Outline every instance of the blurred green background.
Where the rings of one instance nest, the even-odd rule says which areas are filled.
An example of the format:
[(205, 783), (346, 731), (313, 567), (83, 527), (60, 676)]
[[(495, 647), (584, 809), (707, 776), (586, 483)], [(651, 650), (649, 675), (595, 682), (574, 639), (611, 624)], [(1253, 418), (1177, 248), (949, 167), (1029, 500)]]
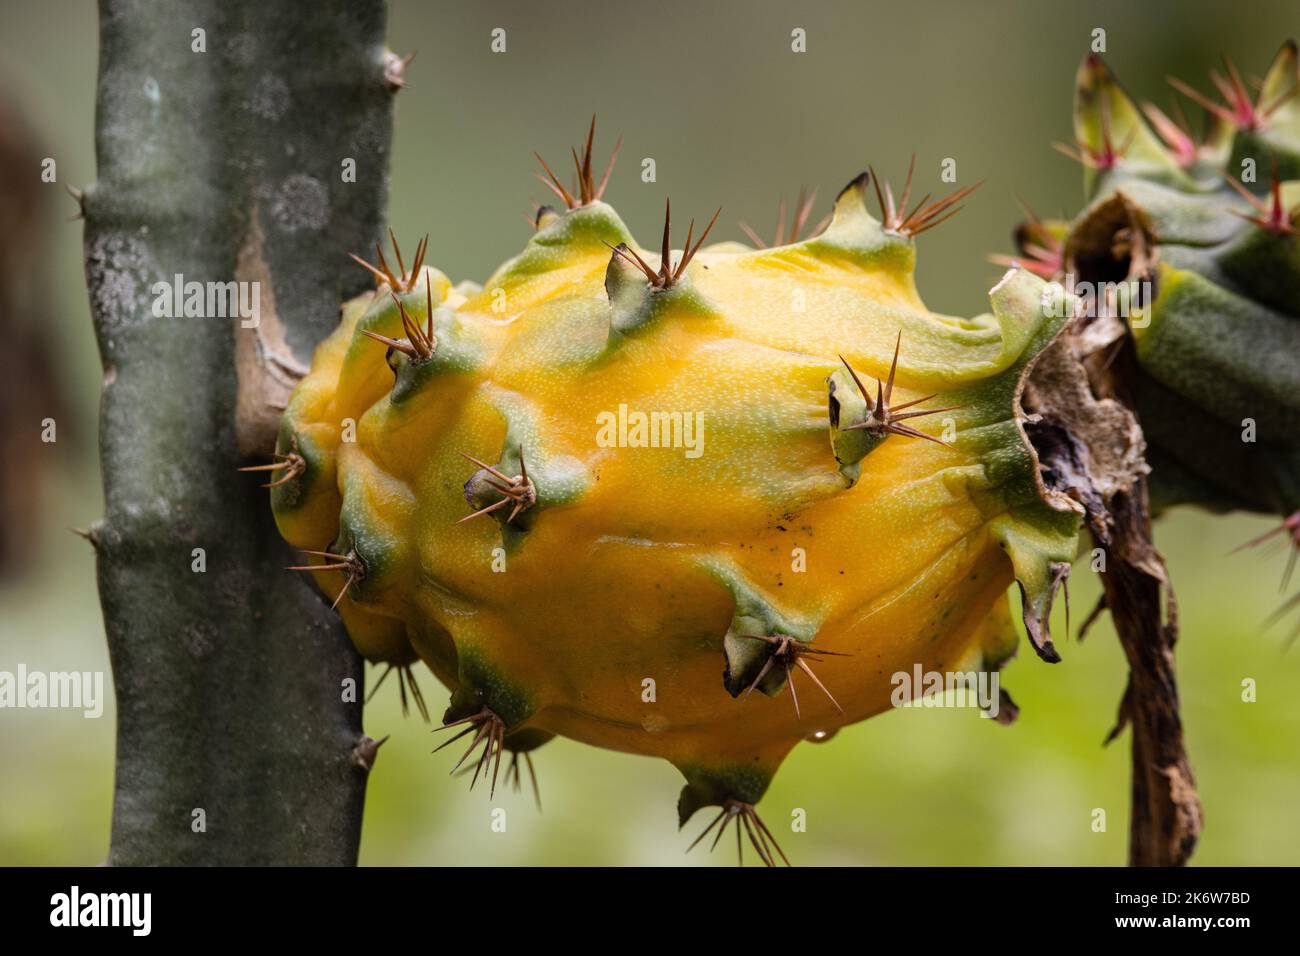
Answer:
[[(958, 217), (920, 240), (919, 286), (932, 309), (970, 313), (987, 309), (986, 291), (999, 274), (984, 253), (1008, 249), (1019, 195), (1044, 215), (1074, 209), (1082, 196), (1079, 169), (1048, 146), (1070, 136), (1071, 78), (1095, 27), (1107, 30), (1107, 59), (1131, 91), (1168, 105), (1167, 73), (1206, 88), (1204, 73), (1225, 53), (1257, 75), (1300, 21), (1294, 0), (1233, 5), (1211, 2), (847, 2), (436, 2), (397, 1), (390, 7), (390, 47), (418, 53), (398, 101), (391, 199), (393, 225), (407, 242), (430, 230), (430, 260), (454, 278), (481, 279), (528, 238), (521, 216), (546, 195), (534, 178), (533, 149), (560, 162), (595, 110), (601, 157), (621, 131), (623, 156), (607, 195), (644, 242), (654, 240), (666, 194), (684, 219), (725, 206), (715, 238), (739, 238), (738, 219), (770, 233), (778, 200), (804, 185), (820, 187), (819, 217), (838, 188), (868, 164), (898, 180), (916, 151), (919, 191), (940, 190), (939, 161), (955, 157), (961, 183), (988, 180)], [(1063, 641), (1064, 663), (1048, 667), (1025, 650), (1003, 675), (1023, 712), (1011, 729), (957, 709), (895, 712), (845, 730), (827, 745), (798, 747), (760, 808), (799, 864), (1118, 864), (1126, 858), (1128, 737), (1103, 750), (1125, 680), (1125, 662), (1105, 620), (1083, 642)], [(89, 546), (67, 531), (101, 514), (95, 444), (99, 375), (81, 269), (81, 231), (62, 185), (92, 181), (96, 11), (88, 0), (17, 3), (0, 3), (0, 91), (25, 114), (36, 156), (57, 158), (59, 184), (42, 185), (43, 274), (22, 277), (41, 284), (66, 409), (41, 482), (45, 509), (39, 536), (23, 544), (21, 567), (0, 583), (0, 669), (108, 669)], [(1296, 864), (1300, 853), (1300, 653), (1284, 654), (1286, 627), (1260, 628), (1279, 600), (1280, 553), (1227, 553), (1271, 522), (1180, 513), (1165, 517), (1157, 531), (1178, 588), (1184, 630), (1178, 658), (1188, 742), (1207, 816), (1198, 864)], [(681, 781), (670, 765), (557, 741), (536, 755), (546, 811), (536, 814), (529, 793), (497, 795), (510, 816), (506, 834), (491, 832), (488, 797), (448, 778), (448, 754), (432, 757), (429, 729), (400, 715), (392, 686), (365, 713), (370, 735), (392, 734), (370, 783), (361, 859), (366, 864), (588, 864), (732, 862), (731, 852), (684, 857), (673, 809)], [(94, 864), (105, 858), (110, 818), (114, 739), (111, 703), (101, 720), (59, 711), (0, 711), (0, 864)], [(1076, 626), (1099, 591), (1084, 567), (1071, 588)], [(488, 52), (493, 27), (507, 29), (508, 53)], [(787, 832), (792, 807), (807, 811), (807, 833)], [(658, 182), (640, 182), (641, 158), (656, 158)], [(807, 30), (808, 53), (789, 51), (794, 27)], [(1241, 701), (1246, 677), (1258, 682), (1258, 702)], [(1093, 808), (1107, 811), (1106, 833), (1092, 830)], [(422, 676), (425, 693), (440, 708), (442, 690)]]

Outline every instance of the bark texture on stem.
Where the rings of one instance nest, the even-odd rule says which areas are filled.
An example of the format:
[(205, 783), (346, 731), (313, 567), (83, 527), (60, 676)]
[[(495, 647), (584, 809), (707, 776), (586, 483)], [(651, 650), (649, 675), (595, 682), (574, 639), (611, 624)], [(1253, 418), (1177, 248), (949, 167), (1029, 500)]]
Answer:
[(1026, 388), (1023, 405), (1034, 414), (1026, 428), (1040, 457), (1045, 484), (1081, 503), (1094, 542), (1104, 556), (1102, 603), (1084, 625), (1084, 631), (1103, 609), (1109, 610), (1130, 666), (1128, 681), (1109, 743), (1127, 726), (1133, 730), (1129, 864), (1136, 866), (1177, 866), (1188, 862), (1202, 828), (1202, 812), (1184, 742), (1174, 664), (1174, 647), (1178, 636), (1176, 602), (1162, 558), (1153, 545), (1146, 484), (1145, 441), (1124, 384), (1132, 373), (1130, 346), (1116, 322), (1103, 320), (1075, 335), (1064, 335), (1042, 356)]
[[(280, 407), (318, 341), (337, 324), (340, 303), (369, 285), (344, 254), (372, 247), (382, 231), (394, 85), (386, 78), (382, 0), (322, 0), (308, 9), (258, 0), (199, 0), (162, 4), (145, 0), (102, 0), (96, 135), (98, 179), (84, 196), (86, 277), (104, 370), (100, 437), (107, 513), (91, 532), (119, 709), (111, 862), (115, 864), (354, 863), (367, 769), (353, 754), (361, 742), (361, 704), (344, 702), (343, 685), (351, 679), (361, 700), (362, 667), (336, 618), (305, 581), (278, 569), (295, 562), (276, 532), (260, 483), (236, 468), (269, 459)], [(257, 283), (259, 311), (256, 329), (207, 305), (204, 316), (157, 316), (155, 282), (174, 283)], [(355, 183), (343, 181), (346, 160), (356, 161)]]

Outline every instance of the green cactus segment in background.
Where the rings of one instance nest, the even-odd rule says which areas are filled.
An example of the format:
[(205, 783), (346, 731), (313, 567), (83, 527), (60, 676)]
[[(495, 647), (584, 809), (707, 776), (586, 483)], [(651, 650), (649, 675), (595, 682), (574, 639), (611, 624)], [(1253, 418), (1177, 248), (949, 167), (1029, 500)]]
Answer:
[[(1287, 516), (1300, 509), (1300, 247), (1295, 224), (1300, 207), (1300, 85), (1295, 42), (1285, 43), (1254, 94), (1230, 63), (1214, 80), (1222, 99), (1211, 98), (1176, 80), (1175, 86), (1207, 111), (1207, 133), (1199, 137), (1148, 103), (1140, 111), (1097, 57), (1085, 59), (1077, 79), (1074, 155), (1084, 162), (1088, 205), (1072, 223), (1028, 221), (1016, 234), (1022, 253), (1041, 276), (1067, 279), (1093, 297), (1088, 321), (1122, 320), (1133, 341), (1138, 374), (1133, 386), (1152, 469), (1150, 488), (1155, 509), (1186, 502), (1215, 510), (1243, 509)], [(1149, 296), (1127, 300), (1146, 281)]]

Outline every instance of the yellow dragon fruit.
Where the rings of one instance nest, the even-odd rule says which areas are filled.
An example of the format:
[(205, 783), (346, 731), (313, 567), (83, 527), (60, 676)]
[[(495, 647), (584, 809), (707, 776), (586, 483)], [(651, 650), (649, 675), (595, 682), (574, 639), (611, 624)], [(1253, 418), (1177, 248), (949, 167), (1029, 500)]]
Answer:
[[(990, 291), (991, 313), (968, 319), (929, 312), (914, 287), (915, 236), (950, 215), (970, 189), (908, 210), (911, 175), (901, 200), (868, 172), (844, 187), (823, 230), (770, 248), (705, 243), (718, 214), (674, 249), (668, 209), (658, 250), (641, 247), (603, 195), (590, 163), (594, 122), (571, 189), (546, 170), (562, 208), (541, 208), (532, 239), (481, 286), (454, 283), (424, 262), (423, 242), (409, 269), (394, 243), (393, 262), (377, 249), (376, 290), (346, 304), (339, 327), (319, 348), (282, 421), (271, 493), (278, 527), (334, 602), (361, 654), (396, 671), (424, 710), (410, 667), (421, 660), (451, 692), (443, 723), (469, 740), (461, 762), (495, 787), (503, 753), (524, 757), (554, 735), (671, 761), (687, 779), (677, 808), (682, 825), (702, 806), (718, 807), (705, 834), (743, 828), (766, 864), (785, 856), (753, 808), (792, 747), (891, 708), (900, 672), (994, 673), (1016, 649), (1007, 590), (1018, 583), (1026, 627), (1041, 658), (1057, 660), (1046, 620), (1077, 545), (1078, 507), (1043, 490), (1017, 401), (1030, 365), (1066, 323), (1052, 287), (1026, 269), (1012, 270)], [(877, 194), (882, 220), (868, 212), (869, 188)]]

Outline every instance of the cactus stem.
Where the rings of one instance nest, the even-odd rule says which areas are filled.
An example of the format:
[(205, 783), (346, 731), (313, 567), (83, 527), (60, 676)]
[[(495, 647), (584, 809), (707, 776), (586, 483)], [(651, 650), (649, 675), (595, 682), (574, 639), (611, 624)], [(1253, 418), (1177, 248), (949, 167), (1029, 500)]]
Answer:
[(367, 704), (371, 701), (391, 671), (397, 670), (402, 716), (408, 716), (409, 710), (407, 692), (407, 683), (409, 682), (411, 696), (415, 703), (416, 708), (425, 722), (430, 722), (429, 712), (411, 666), (407, 664), (394, 664), (390, 662), (366, 698)]
[[(781, 199), (778, 205), (778, 219), (774, 238), (770, 246), (777, 247), (798, 242), (816, 200), (817, 190), (807, 191), (801, 186), (794, 209), (795, 213), (788, 234), (785, 229), (786, 207), (785, 199)], [(768, 244), (746, 222), (742, 221), (737, 224), (756, 248), (770, 248)], [(813, 228), (812, 235), (819, 234), (830, 221), (827, 216)]]
[(739, 862), (743, 865), (743, 852), (741, 848), (741, 829), (742, 825), (751, 844), (764, 864), (769, 867), (777, 866), (773, 848), (787, 866), (791, 864), (771, 832), (758, 815), (753, 805), (729, 798), (724, 804), (722, 810), (688, 847), (686, 853), (690, 852), (711, 832), (717, 829), (713, 842), (710, 846), (710, 853), (715, 848), (729, 825), (736, 821), (737, 845)]
[(505, 496), (500, 500), (458, 520), (457, 523), (463, 523), (481, 515), (492, 513), (513, 502), (514, 507), (506, 520), (507, 524), (511, 523), (520, 513), (535, 504), (537, 499), (536, 487), (528, 475), (522, 445), (519, 451), (521, 475), (509, 477), (497, 469), (469, 455), (461, 453), (463, 457), (500, 480), (499, 482), (488, 480), (489, 484)]
[(898, 414), (903, 410), (934, 398), (930, 395), (895, 406), (890, 405), (901, 343), (901, 330), (896, 340), (896, 346), (887, 380), (883, 385), (878, 378), (876, 397), (873, 401), (866, 387), (855, 371), (841, 355), (840, 358), (867, 403), (869, 414), (863, 421), (846, 427), (845, 431), (863, 429), (878, 433), (892, 433), (909, 437), (925, 439), (950, 448), (949, 443), (906, 425), (900, 424), (903, 420), (956, 410), (962, 406), (950, 406), (909, 412)]
[(869, 171), (873, 182), (885, 229), (900, 235), (913, 238), (928, 230), (936, 227), (957, 213), (963, 207), (956, 205), (982, 185), (983, 181), (962, 188), (939, 200), (929, 204), (930, 193), (923, 197), (909, 213), (906, 209), (910, 196), (915, 167), (915, 154), (913, 154), (905, 181), (901, 201), (896, 204), (890, 184), (881, 180), (869, 165)]
[(423, 329), (408, 313), (400, 299), (393, 292), (389, 292), (398, 307), (406, 336), (405, 340), (393, 339), (367, 329), (361, 330), (363, 335), (408, 355), (417, 363), (427, 361), (432, 357), (437, 346), (437, 340), (433, 332), (433, 308), (431, 298), (431, 289), (426, 285), (427, 323)]
[(615, 254), (643, 272), (653, 289), (660, 292), (676, 286), (687, 266), (702, 246), (721, 212), (720, 206), (697, 240), (691, 244), (696, 220), (691, 219), (681, 261), (674, 268), (671, 261), (671, 215), (670, 200), (666, 200), (665, 220), (661, 246), (661, 261), (658, 271), (653, 269), (632, 249), (624, 244), (610, 247)]
[(486, 780), (488, 766), (492, 766), (490, 796), (494, 798), (495, 788), (500, 768), (501, 756), (504, 749), (505, 723), (485, 704), (478, 712), (468, 717), (446, 723), (434, 732), (462, 725), (469, 725), (435, 749), (435, 753), (470, 733), (475, 733), (470, 745), (449, 772), (454, 775), (472, 754), (482, 744), (483, 748), (475, 767), (470, 789), (474, 787), (481, 773)]
[(332, 563), (312, 565), (289, 566), (285, 570), (313, 572), (335, 570), (345, 570), (349, 572), (347, 580), (331, 605), (331, 611), (336, 609), (353, 584), (364, 576), (364, 568), (355, 551), (349, 551), (345, 556), (326, 551), (302, 549), (303, 553), (327, 559)]
[(1263, 229), (1281, 236), (1297, 234), (1289, 213), (1283, 205), (1281, 195), (1281, 186), (1276, 157), (1273, 158), (1270, 190), (1271, 202), (1266, 204), (1252, 194), (1234, 177), (1226, 172), (1222, 174), (1226, 182), (1240, 195), (1244, 198), (1259, 215), (1252, 216), (1237, 210), (1230, 210), (1233, 214), (1257, 225)]
[(1214, 70), (1209, 71), (1211, 80), (1224, 100), (1224, 104), (1216, 102), (1175, 77), (1167, 77), (1167, 81), (1179, 92), (1199, 105), (1215, 116), (1239, 129), (1255, 131), (1261, 130), (1269, 116), (1279, 108), (1298, 91), (1294, 83), (1270, 103), (1265, 104), (1262, 99), (1262, 89), (1258, 99), (1253, 101), (1246, 85), (1232, 62), (1226, 56), (1223, 61), (1227, 77)]
[(841, 652), (834, 652), (814, 647), (787, 635), (738, 635), (749, 639), (766, 641), (772, 648), (759, 673), (741, 696), (741, 700), (746, 699), (778, 662), (784, 667), (797, 719), (801, 719), (801, 712), (792, 678), (791, 665), (803, 671), (825, 695), (841, 715), (845, 713), (842, 707), (803, 659), (807, 657), (820, 664), (822, 655), (839, 656), (851, 656)]
[(417, 245), (415, 257), (410, 273), (406, 272), (400, 251), (395, 237), (390, 228), (389, 233), (399, 266), (399, 271), (395, 274), (391, 269), (378, 243), (376, 245), (376, 251), (379, 264), (378, 268), (354, 254), (348, 253), (351, 259), (372, 274), (378, 287), (387, 283), (393, 291), (410, 292), (418, 280), (428, 246), (428, 234)]

